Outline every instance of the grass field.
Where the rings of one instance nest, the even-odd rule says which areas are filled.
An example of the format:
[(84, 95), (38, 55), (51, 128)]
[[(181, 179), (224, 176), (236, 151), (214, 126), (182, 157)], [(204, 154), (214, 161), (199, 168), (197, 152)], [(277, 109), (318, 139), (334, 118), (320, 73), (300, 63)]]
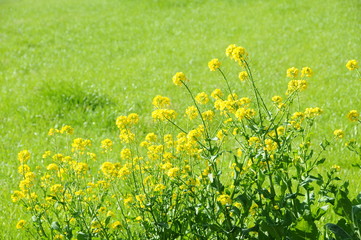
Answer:
[[(69, 124), (75, 128), (75, 135), (90, 138), (97, 144), (107, 136), (117, 141), (115, 120), (118, 115), (136, 112), (150, 119), (152, 97), (159, 94), (171, 97), (176, 109), (185, 106), (191, 100), (183, 100), (186, 93), (173, 86), (171, 79), (176, 71), (184, 71), (191, 80), (192, 88), (209, 92), (215, 88), (222, 86), (219, 75), (210, 73), (206, 63), (217, 56), (223, 63), (227, 73), (235, 68), (226, 58), (224, 51), (228, 44), (234, 43), (245, 47), (250, 54), (251, 64), (260, 91), (268, 97), (286, 92), (287, 81), (285, 74), (287, 68), (309, 66), (316, 72), (302, 98), (306, 106), (319, 106), (325, 111), (317, 126), (319, 139), (332, 138), (333, 129), (340, 128), (357, 135), (357, 129), (344, 117), (350, 109), (361, 109), (361, 83), (353, 72), (346, 70), (345, 65), (349, 59), (361, 59), (361, 4), (360, 0), (301, 1), (281, 0), (277, 1), (245, 0), (220, 1), (216, 0), (200, 1), (150, 0), (146, 1), (110, 0), (90, 0), (86, 1), (64, 0), (56, 1), (0, 0), (0, 135), (0, 182), (2, 189), (0, 196), (0, 239), (20, 239), (14, 226), (23, 213), (10, 200), (11, 191), (17, 188), (16, 155), (23, 148), (40, 155), (47, 147), (47, 132), (49, 128)], [(350, 180), (353, 191), (361, 191), (361, 185), (355, 177), (360, 172), (350, 166), (357, 158), (344, 149), (333, 147), (328, 153), (326, 167), (338, 163), (342, 168), (342, 177)], [(235, 87), (242, 88), (236, 76), (229, 76)]]

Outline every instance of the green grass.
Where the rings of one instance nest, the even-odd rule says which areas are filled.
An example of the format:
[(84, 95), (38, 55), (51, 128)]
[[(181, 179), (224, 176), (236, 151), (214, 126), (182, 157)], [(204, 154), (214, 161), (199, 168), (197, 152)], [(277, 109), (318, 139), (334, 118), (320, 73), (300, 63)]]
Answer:
[[(215, 57), (220, 59), (234, 86), (241, 92), (243, 87), (237, 79), (233, 63), (226, 59), (224, 52), (227, 45), (233, 43), (244, 46), (250, 54), (251, 64), (260, 90), (268, 97), (285, 92), (287, 83), (285, 72), (288, 67), (310, 66), (315, 72), (308, 89), (301, 97), (305, 107), (319, 106), (325, 111), (317, 127), (317, 136), (332, 138), (332, 131), (337, 128), (343, 128), (349, 131), (353, 130), (353, 126), (344, 116), (351, 109), (361, 110), (361, 83), (354, 72), (350, 72), (344, 67), (348, 59), (361, 59), (360, 35), (361, 2), (357, 0), (303, 1), (282, 0), (278, 1), (244, 0), (223, 1), (217, 0), (202, 1), (150, 0), (146, 1), (110, 0), (90, 0), (86, 1), (64, 0), (56, 1), (0, 0), (0, 134), (0, 183), (2, 187), (0, 213), (0, 226), (3, 239), (17, 239), (18, 233), (13, 226), (21, 216), (21, 211), (10, 202), (10, 195), (18, 180), (16, 153), (24, 148), (39, 154), (48, 147), (45, 139), (48, 128), (69, 124), (76, 128), (76, 136), (89, 137), (97, 144), (105, 137), (118, 138), (114, 120), (119, 115), (135, 111), (149, 118), (152, 97), (158, 94), (172, 97), (175, 108), (183, 109), (191, 100), (184, 100), (186, 93), (172, 84), (171, 77), (176, 71), (184, 71), (191, 80), (192, 89), (210, 91), (216, 87), (224, 87), (219, 75), (209, 72), (206, 62)], [(354, 191), (361, 191), (360, 183), (353, 176), (360, 173), (350, 165), (357, 159), (347, 151), (335, 147), (328, 153), (326, 166), (341, 164), (343, 178), (349, 179)]]

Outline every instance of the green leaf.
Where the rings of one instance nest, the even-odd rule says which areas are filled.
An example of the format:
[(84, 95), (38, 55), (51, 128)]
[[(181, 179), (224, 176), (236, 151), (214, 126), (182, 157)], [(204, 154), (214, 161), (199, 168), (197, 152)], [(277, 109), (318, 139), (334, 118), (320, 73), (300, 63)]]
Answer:
[(350, 200), (347, 195), (347, 192), (343, 191), (344, 190), (339, 190), (336, 195), (335, 200), (334, 209), (335, 213), (343, 217), (345, 217), (349, 220), (351, 221), (351, 218), (352, 204)]
[(327, 211), (329, 209), (329, 205), (324, 205), (326, 206), (323, 206), (317, 209), (317, 211), (314, 217), (316, 219), (314, 220), (319, 220)]
[(112, 216), (108, 216), (105, 221), (105, 226), (107, 226), (109, 224), (111, 217)]
[(283, 239), (283, 236), (285, 236), (284, 229), (285, 229), (284, 226), (280, 225), (278, 225), (266, 222), (267, 221), (262, 221), (261, 225), (260, 223), (260, 228), (263, 232), (272, 237), (272, 239), (278, 240)]
[(351, 240), (352, 238), (344, 229), (339, 226), (335, 224), (329, 223), (328, 223), (325, 225), (326, 229), (330, 230), (335, 236), (336, 238), (336, 240)]
[(299, 218), (296, 224), (291, 230), (290, 235), (290, 239), (295, 240), (312, 240), (317, 239), (319, 232), (317, 227), (312, 218), (310, 217), (305, 218), (301, 217), (302, 218)]
[(82, 232), (78, 232), (77, 235), (77, 240), (89, 240), (90, 238), (89, 239), (88, 234)]
[(51, 229), (59, 231), (61, 230), (60, 224), (57, 222), (55, 221), (51, 223)]
[(327, 158), (323, 158), (319, 160), (316, 162), (316, 165), (319, 165), (324, 163), (326, 159)]
[(310, 182), (317, 181), (322, 181), (322, 180), (321, 178), (310, 175), (311, 176), (307, 176), (307, 178), (303, 180), (300, 184), (300, 186), (304, 186), (302, 187), (308, 186)]

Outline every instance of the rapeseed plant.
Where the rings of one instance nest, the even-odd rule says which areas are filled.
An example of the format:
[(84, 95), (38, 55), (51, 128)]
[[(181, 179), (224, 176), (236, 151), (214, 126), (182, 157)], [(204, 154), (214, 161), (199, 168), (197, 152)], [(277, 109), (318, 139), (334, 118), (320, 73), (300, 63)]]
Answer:
[[(154, 129), (146, 134), (138, 126), (141, 117), (135, 113), (118, 117), (115, 123), (119, 130), (119, 141), (114, 142), (108, 138), (98, 143), (78, 137), (71, 140), (68, 136), (75, 133), (71, 126), (48, 130), (50, 138), (65, 138), (68, 142), (64, 152), (58, 152), (59, 146), (54, 146), (42, 154), (44, 165), (38, 167), (28, 150), (19, 151), (19, 189), (14, 191), (11, 197), (12, 201), (22, 205), (30, 218), (26, 220), (20, 220), (16, 226), (35, 239), (315, 239), (338, 234), (336, 230), (343, 226), (329, 223), (322, 231), (318, 229), (321, 217), (326, 214), (331, 214), (329, 208), (333, 206), (334, 211), (341, 216), (348, 216), (349, 212), (342, 212), (347, 203), (347, 185), (341, 191), (336, 183), (340, 167), (335, 165), (324, 175), (318, 174), (314, 169), (325, 161), (322, 154), (330, 143), (324, 140), (317, 149), (311, 137), (311, 129), (324, 110), (318, 107), (300, 108), (299, 94), (307, 89), (309, 79), (313, 74), (312, 68), (302, 67), (300, 79), (298, 69), (294, 67), (287, 70), (287, 77), (292, 78), (288, 84), (285, 96), (275, 95), (270, 104), (263, 98), (257, 87), (248, 61), (249, 55), (245, 48), (232, 44), (226, 48), (226, 55), (237, 63), (241, 69), (238, 78), (248, 83), (254, 96), (239, 96), (222, 70), (219, 59), (212, 60), (207, 64), (211, 72), (219, 72), (227, 89), (226, 93), (217, 87), (211, 94), (201, 92), (195, 95), (191, 88), (191, 82), (183, 72), (177, 72), (172, 79), (174, 84), (187, 92), (192, 100), (192, 105), (186, 106), (183, 115), (171, 108), (171, 99), (160, 95), (155, 96), (152, 101), (154, 109), (152, 114)], [(357, 237), (358, 221), (347, 219), (353, 237)], [(361, 122), (357, 110), (352, 110), (347, 116), (351, 121)], [(344, 132), (339, 129), (334, 131), (335, 138), (344, 138)], [(358, 65), (352, 61), (347, 67), (354, 70)], [(349, 142), (348, 148), (355, 150), (356, 142)]]

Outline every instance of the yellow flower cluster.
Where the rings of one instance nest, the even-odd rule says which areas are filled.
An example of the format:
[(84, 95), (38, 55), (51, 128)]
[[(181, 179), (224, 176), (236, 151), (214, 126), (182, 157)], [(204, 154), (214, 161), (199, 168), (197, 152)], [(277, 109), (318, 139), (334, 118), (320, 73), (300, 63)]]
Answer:
[(167, 97), (165, 97), (158, 95), (153, 98), (152, 103), (155, 108), (168, 108), (170, 106), (171, 102), (169, 98)]
[(320, 115), (323, 111), (318, 107), (314, 107), (316, 108), (306, 108), (304, 113), (306, 118), (313, 118)]
[(207, 104), (209, 101), (208, 95), (204, 92), (200, 92), (202, 93), (198, 93), (195, 98), (196, 101), (200, 104)]
[(343, 138), (345, 134), (344, 135), (344, 131), (341, 129), (337, 129), (332, 133), (334, 134), (336, 138)]
[(70, 126), (68, 125), (63, 126), (61, 129), (59, 129), (52, 128), (48, 131), (48, 135), (51, 136), (57, 133), (64, 134), (72, 134), (74, 133), (74, 129)]
[[(254, 116), (254, 111), (253, 109), (249, 109), (249, 104), (251, 103), (251, 99), (247, 97), (240, 98), (235, 94), (229, 94), (226, 100), (219, 99), (215, 101), (214, 106), (215, 108), (221, 112), (221, 114), (226, 115), (229, 113), (236, 114), (239, 109), (243, 109), (241, 111), (246, 112), (248, 117), (250, 117)], [(240, 112), (238, 113), (241, 114)]]
[(101, 147), (104, 151), (105, 152), (112, 151), (113, 142), (109, 139), (103, 139), (105, 140), (101, 141)]
[(174, 84), (178, 86), (180, 86), (186, 82), (190, 81), (188, 80), (183, 72), (177, 72), (173, 77), (172, 79)]
[(212, 59), (208, 64), (208, 66), (211, 72), (212, 71), (216, 71), (216, 69), (220, 68), (221, 64), (221, 62), (217, 59)]
[(265, 141), (265, 145), (264, 150), (269, 151), (267, 152), (271, 152), (277, 149), (278, 146), (276, 142), (271, 139), (266, 139)]
[(359, 69), (358, 62), (355, 60), (349, 60), (346, 65), (346, 68), (352, 71), (353, 70), (357, 69), (358, 67)]
[(357, 110), (352, 110), (347, 114), (347, 118), (351, 121), (356, 122), (354, 121), (359, 121), (360, 114), (359, 114)]
[(218, 196), (217, 201), (218, 201), (223, 205), (230, 205), (232, 204), (232, 200), (230, 196), (226, 194), (221, 194), (223, 195)]
[(248, 73), (245, 71), (241, 71), (239, 74), (239, 78), (242, 82), (247, 80), (248, 78)]
[(287, 70), (287, 77), (294, 78), (296, 78), (298, 76), (299, 70), (297, 68), (293, 67), (292, 67), (288, 69)]
[(223, 97), (223, 93), (220, 89), (216, 89), (211, 93), (211, 97), (215, 99), (216, 100), (221, 99)]
[(240, 46), (236, 46), (235, 44), (230, 44), (226, 49), (226, 55), (237, 62), (241, 63), (244, 59), (245, 60), (248, 55), (245, 48)]
[(130, 128), (135, 125), (139, 122), (139, 115), (135, 113), (132, 113), (127, 116), (119, 116), (116, 120), (116, 124), (120, 131), (120, 133), (119, 137), (121, 141), (121, 142), (126, 143), (132, 142), (135, 138), (135, 134), (132, 132)]
[(72, 152), (78, 151), (83, 152), (81, 151), (85, 151), (86, 147), (91, 146), (91, 141), (88, 139), (77, 138), (73, 140), (72, 147)]
[(175, 111), (176, 110), (168, 109), (157, 109), (152, 112), (152, 118), (155, 120), (167, 121), (168, 120), (174, 120), (176, 118), (177, 114)]
[(313, 72), (311, 68), (307, 67), (303, 67), (301, 71), (301, 77), (311, 77), (313, 76)]
[(307, 89), (307, 81), (305, 80), (292, 80), (288, 83), (288, 87), (286, 93), (288, 95), (293, 93), (294, 92), (299, 91), (303, 91)]
[(194, 106), (189, 106), (189, 108), (188, 106), (185, 112), (187, 117), (191, 120), (195, 119), (198, 115), (198, 111), (196, 107)]
[(18, 159), (21, 163), (25, 163), (30, 159), (31, 155), (29, 151), (27, 150), (23, 150), (19, 152), (18, 155)]

